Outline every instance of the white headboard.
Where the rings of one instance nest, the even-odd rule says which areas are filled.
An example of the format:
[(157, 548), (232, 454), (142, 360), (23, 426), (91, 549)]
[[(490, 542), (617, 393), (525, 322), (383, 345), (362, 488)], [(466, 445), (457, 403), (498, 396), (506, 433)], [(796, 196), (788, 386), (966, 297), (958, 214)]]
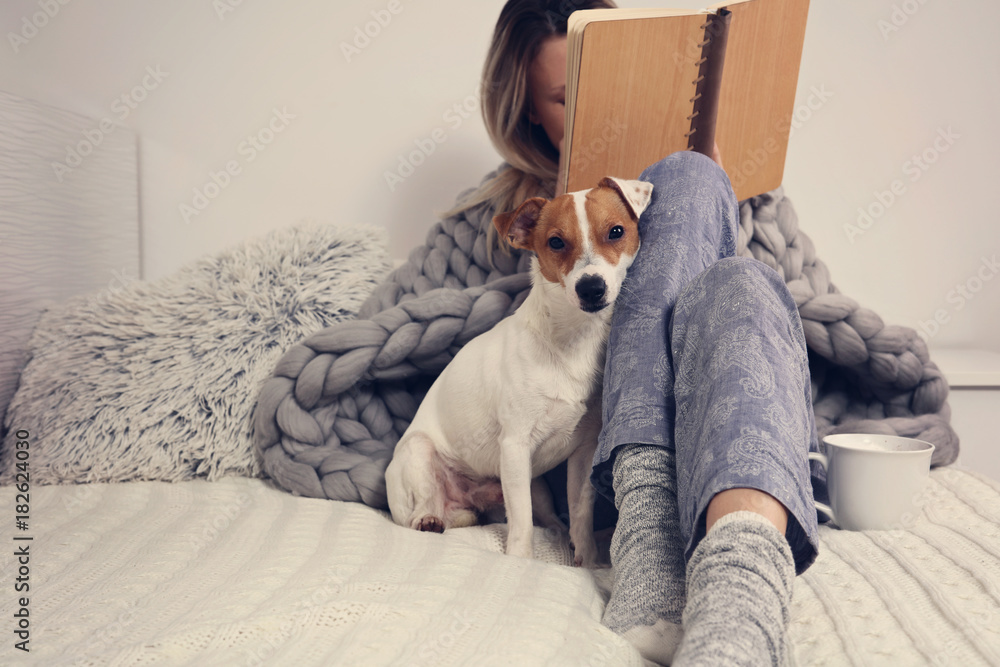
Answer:
[(140, 276), (139, 216), (136, 137), (130, 130), (9, 94), (0, 91), (0, 418), (17, 388), (19, 374), (28, 360), (27, 343), (41, 310), (48, 305), (81, 293), (117, 289)]

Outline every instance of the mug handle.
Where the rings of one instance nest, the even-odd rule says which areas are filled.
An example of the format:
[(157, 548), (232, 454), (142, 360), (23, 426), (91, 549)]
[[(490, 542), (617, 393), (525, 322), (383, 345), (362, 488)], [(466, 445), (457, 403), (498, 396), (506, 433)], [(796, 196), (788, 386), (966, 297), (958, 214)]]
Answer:
[[(814, 500), (814, 504), (816, 509), (827, 516), (835, 524), (839, 525), (832, 509), (829, 505), (824, 504)], [(808, 459), (812, 461), (816, 461), (820, 463), (823, 468), (828, 471), (828, 459), (826, 455), (820, 452), (808, 452)]]

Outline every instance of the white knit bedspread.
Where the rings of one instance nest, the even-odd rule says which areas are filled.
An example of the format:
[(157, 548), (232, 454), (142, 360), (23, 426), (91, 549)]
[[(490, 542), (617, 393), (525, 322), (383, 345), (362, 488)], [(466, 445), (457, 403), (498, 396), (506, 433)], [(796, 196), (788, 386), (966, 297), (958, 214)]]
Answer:
[[(638, 652), (599, 623), (606, 596), (589, 572), (572, 567), (567, 543), (536, 530), (536, 561), (503, 556), (503, 525), (452, 530), (441, 536), (396, 527), (384, 514), (361, 505), (294, 497), (259, 480), (228, 478), (215, 482), (143, 483), (42, 487), (32, 489), (30, 534), (30, 654), (14, 650), (13, 619), (17, 601), (13, 542), (14, 488), (0, 489), (7, 513), (0, 596), (0, 663), (59, 665), (479, 665), (642, 665)], [(1000, 484), (974, 475), (947, 469), (932, 472), (923, 515), (906, 531), (857, 534), (821, 528), (824, 547), (817, 563), (796, 582), (790, 631), (794, 663), (805, 665), (1000, 665)]]

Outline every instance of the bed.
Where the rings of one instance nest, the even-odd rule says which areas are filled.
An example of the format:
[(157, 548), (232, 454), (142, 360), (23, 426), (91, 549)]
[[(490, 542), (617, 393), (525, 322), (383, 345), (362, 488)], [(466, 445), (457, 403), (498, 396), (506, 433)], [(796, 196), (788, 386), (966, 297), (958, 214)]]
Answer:
[[(9, 619), (2, 659), (8, 664), (81, 665), (197, 664), (202, 665), (642, 665), (638, 652), (600, 624), (607, 574), (572, 567), (568, 543), (537, 528), (535, 561), (503, 556), (504, 527), (496, 524), (428, 534), (396, 527), (385, 513), (360, 504), (295, 497), (259, 479), (232, 476), (215, 481), (155, 482), (46, 486), (33, 490), (30, 577), (30, 653), (16, 652)], [(946, 468), (932, 472), (923, 512), (907, 530), (853, 534), (823, 526), (820, 559), (796, 581), (790, 627), (792, 665), (994, 665), (1000, 663), (1000, 626), (997, 583), (1000, 579), (1000, 486), (974, 473)], [(9, 587), (0, 601), (2, 618), (11, 619), (18, 608)], [(11, 581), (17, 568), (7, 548), (3, 563), (4, 581)], [(2, 507), (13, 507), (15, 489), (1, 488)]]
[[(169, 279), (78, 296), (42, 311), (30, 340), (30, 357), (6, 416), (7, 436), (0, 458), (0, 506), (7, 508), (7, 545), (0, 562), (4, 582), (24, 577), (26, 602), (9, 586), (0, 598), (0, 616), (9, 620), (0, 660), (43, 665), (217, 664), (382, 665), (641, 665), (639, 653), (600, 623), (610, 572), (574, 569), (566, 537), (536, 529), (536, 560), (504, 556), (505, 526), (496, 524), (429, 534), (397, 527), (385, 512), (357, 503), (296, 496), (266, 480), (249, 444), (254, 394), (286, 347), (310, 330), (348, 316), (386, 269), (382, 238), (374, 230), (317, 226), (283, 230), (197, 264)], [(933, 469), (918, 518), (897, 530), (856, 534), (823, 526), (820, 559), (796, 582), (790, 628), (792, 665), (1000, 665), (1000, 483), (954, 466)], [(268, 252), (283, 256), (284, 274), (258, 270), (259, 284), (248, 280), (249, 266), (269, 264)], [(17, 649), (18, 614), (26, 614), (27, 653)], [(30, 473), (29, 485), (17, 488), (19, 463)], [(321, 272), (330, 264), (351, 270)], [(14, 552), (27, 547), (26, 563)], [(270, 290), (274, 298), (251, 299)]]
[[(600, 624), (610, 571), (574, 569), (566, 537), (536, 529), (536, 559), (524, 560), (503, 555), (505, 526), (496, 524), (428, 534), (400, 528), (383, 511), (358, 503), (296, 496), (268, 480), (250, 444), (254, 401), (285, 350), (316, 330), (350, 319), (390, 267), (383, 233), (368, 227), (295, 226), (247, 241), (155, 282), (137, 280), (137, 200), (81, 200), (80, 191), (135, 191), (134, 138), (117, 131), (108, 151), (86, 163), (64, 190), (48, 193), (43, 206), (5, 218), (4, 239), (14, 243), (32, 278), (65, 288), (72, 269), (75, 296), (7, 278), (1, 306), (8, 343), (0, 360), (0, 394), (6, 411), (0, 473), (5, 547), (0, 554), (2, 663), (52, 665), (643, 665), (635, 649)], [(796, 582), (790, 624), (792, 665), (1000, 665), (1000, 483), (972, 472), (947, 465), (931, 471), (919, 517), (891, 532), (851, 533), (822, 526), (820, 559)], [(19, 188), (18, 201), (30, 201), (32, 173), (49, 187), (51, 155), (91, 122), (4, 96), (0, 104), (16, 171), (0, 171), (0, 193)], [(67, 254), (30, 255), (39, 219), (49, 224), (44, 235), (65, 239), (75, 257), (102, 257), (91, 266), (66, 261)]]

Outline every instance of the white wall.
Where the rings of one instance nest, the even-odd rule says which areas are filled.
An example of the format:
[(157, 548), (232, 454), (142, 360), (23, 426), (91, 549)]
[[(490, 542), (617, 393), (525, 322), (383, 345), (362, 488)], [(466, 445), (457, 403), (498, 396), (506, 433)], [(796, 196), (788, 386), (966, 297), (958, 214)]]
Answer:
[[(275, 2), (230, 0), (134, 1), (5, 0), (0, 9), (5, 44), (0, 45), (0, 89), (92, 116), (117, 120), (139, 133), (144, 277), (159, 278), (189, 261), (248, 237), (304, 219), (386, 226), (391, 232), (391, 253), (400, 258), (423, 239), (436, 214), (499, 162), (481, 126), (474, 97), (483, 57), (503, 0), (398, 0), (399, 14), (388, 14), (389, 0)], [(1000, 137), (992, 118), (1000, 106), (1000, 46), (993, 38), (1000, 5), (984, 0), (813, 0), (798, 90), (801, 125), (794, 131), (786, 168), (785, 188), (839, 288), (892, 322), (919, 328), (938, 314), (943, 323), (930, 330), (932, 348), (969, 346), (1000, 351), (1000, 278), (990, 260), (1000, 254), (1000, 232), (994, 204)], [(431, 136), (445, 139), (414, 173), (391, 190), (384, 175)], [(230, 161), (241, 171), (188, 223), (180, 212)], [(341, 49), (380, 12), (391, 19), (350, 61)], [(891, 192), (894, 180), (899, 194), (867, 228), (851, 236), (846, 226), (857, 224), (859, 206), (879, 214), (878, 193)], [(253, 155), (244, 142), (273, 123), (280, 130), (263, 150)], [(916, 176), (906, 161), (926, 151), (936, 161)], [(899, 29), (883, 34), (880, 24), (895, 19)], [(947, 145), (935, 137), (950, 128), (954, 140)], [(963, 298), (955, 289), (959, 284), (976, 291)], [(703, 3), (665, 1), (666, 6), (698, 6)], [(275, 118), (275, 108), (294, 117), (284, 122)], [(49, 6), (59, 8), (50, 19), (39, 13)], [(122, 96), (146, 99), (124, 107)], [(621, 2), (622, 6), (651, 6), (658, 3)]]

